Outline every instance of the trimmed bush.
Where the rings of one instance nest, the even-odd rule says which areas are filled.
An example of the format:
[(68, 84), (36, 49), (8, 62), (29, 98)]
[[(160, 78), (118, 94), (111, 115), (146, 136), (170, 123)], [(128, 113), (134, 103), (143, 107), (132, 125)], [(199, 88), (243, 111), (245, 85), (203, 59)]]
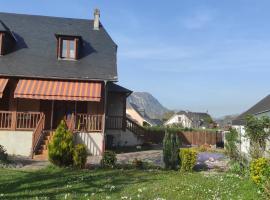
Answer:
[(114, 168), (116, 164), (117, 160), (116, 155), (116, 153), (112, 151), (105, 151), (102, 158), (101, 162), (101, 166), (104, 168)]
[(175, 170), (179, 164), (179, 151), (180, 145), (178, 135), (175, 133), (171, 133), (173, 132), (166, 131), (165, 134), (163, 141), (163, 160), (165, 164), (165, 168), (168, 169), (173, 169)]
[(191, 149), (181, 149), (180, 154), (181, 165), (181, 169), (179, 169), (183, 172), (189, 172), (193, 171), (194, 166), (195, 166), (197, 159), (197, 152), (195, 150)]
[(73, 141), (73, 137), (72, 133), (68, 130), (64, 121), (61, 121), (61, 122), (57, 128), (54, 135), (52, 140), (49, 145), (49, 158), (50, 162), (57, 166), (63, 167), (64, 166), (69, 166), (73, 164), (73, 152), (74, 146)]
[(82, 144), (79, 144), (75, 146), (73, 154), (73, 165), (77, 168), (82, 168), (80, 169), (84, 168), (87, 160), (87, 150), (86, 146)]
[(266, 177), (270, 178), (270, 161), (265, 158), (260, 158), (253, 160), (250, 165), (250, 174), (252, 181), (259, 185), (263, 183), (265, 178)]
[(0, 146), (0, 162), (7, 162), (8, 160), (8, 155), (5, 148), (1, 145)]

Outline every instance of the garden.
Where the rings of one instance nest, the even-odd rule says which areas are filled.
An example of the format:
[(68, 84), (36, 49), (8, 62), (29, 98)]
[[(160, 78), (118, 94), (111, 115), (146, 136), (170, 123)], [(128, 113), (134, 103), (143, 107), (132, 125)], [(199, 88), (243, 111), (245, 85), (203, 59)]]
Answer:
[(87, 165), (87, 154), (86, 147), (82, 144), (74, 145), (72, 135), (63, 122), (58, 127), (49, 146), (49, 159), (51, 164), (45, 168), (37, 170), (27, 170), (6, 168), (5, 165), (11, 162), (3, 147), (0, 148), (0, 199), (103, 199), (143, 199), (147, 200), (202, 199), (270, 199), (270, 162), (265, 156), (266, 146), (266, 142), (269, 137), (270, 118), (258, 118), (247, 117), (246, 137), (250, 139), (252, 146), (249, 159), (240, 153), (238, 147), (240, 141), (237, 133), (235, 129), (231, 129), (226, 135), (225, 153), (229, 161), (226, 169), (217, 167), (210, 169), (197, 168), (198, 155), (202, 152), (210, 152), (215, 151), (210, 147), (206, 145), (195, 148), (180, 148), (181, 142), (174, 132), (166, 131), (163, 141), (163, 157), (164, 167), (157, 166), (136, 158), (131, 163), (125, 164), (120, 164), (117, 160), (116, 152), (110, 151), (105, 151), (98, 167), (91, 166)]

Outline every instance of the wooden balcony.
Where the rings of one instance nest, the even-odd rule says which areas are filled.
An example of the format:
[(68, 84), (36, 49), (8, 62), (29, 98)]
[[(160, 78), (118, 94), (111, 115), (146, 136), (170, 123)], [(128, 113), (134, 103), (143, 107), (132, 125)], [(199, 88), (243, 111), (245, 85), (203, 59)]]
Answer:
[(38, 112), (25, 112), (5, 111), (0, 111), (0, 130), (14, 130), (12, 131), (19, 130), (30, 131), (35, 129), (42, 116), (42, 113)]

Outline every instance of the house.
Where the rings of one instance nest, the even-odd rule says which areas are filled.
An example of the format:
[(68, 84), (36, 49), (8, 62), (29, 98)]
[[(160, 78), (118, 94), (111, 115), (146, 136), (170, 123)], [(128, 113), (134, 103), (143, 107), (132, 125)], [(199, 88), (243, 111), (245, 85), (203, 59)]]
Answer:
[(107, 142), (105, 137), (117, 131), (122, 133), (126, 131), (126, 98), (130, 95), (131, 91), (116, 84), (118, 80), (117, 69), (117, 46), (100, 22), (100, 13), (97, 8), (94, 13), (94, 19), (77, 19), (5, 13), (0, 13), (0, 123), (0, 144), (6, 148), (8, 153), (39, 158), (46, 158), (48, 145), (58, 124), (64, 119), (68, 127), (74, 134), (75, 141), (86, 145), (89, 153), (93, 155), (101, 155), (104, 151)]
[(128, 117), (141, 126), (157, 126), (162, 124), (161, 120), (156, 119), (152, 119), (146, 114), (145, 110), (140, 108), (136, 105), (132, 103), (127, 103), (127, 106), (126, 113)]
[(185, 111), (180, 111), (174, 115), (168, 120), (163, 124), (167, 126), (169, 125), (178, 124), (179, 124), (183, 126), (185, 128), (209, 128), (211, 123), (212, 123), (212, 119), (210, 115), (208, 113), (204, 113)]
[(181, 113), (177, 113), (175, 114), (164, 123), (165, 126), (178, 125), (183, 126), (185, 128), (191, 128), (192, 126), (192, 120), (185, 114)]
[[(232, 122), (232, 127), (236, 129), (238, 131), (240, 139), (240, 152), (247, 154), (249, 153), (250, 142), (245, 136), (245, 118), (249, 115), (253, 115), (257, 117), (267, 116), (270, 117), (270, 95), (268, 95), (256, 104), (246, 111), (240, 115), (235, 119)], [(267, 145), (270, 151), (270, 143), (269, 140)]]

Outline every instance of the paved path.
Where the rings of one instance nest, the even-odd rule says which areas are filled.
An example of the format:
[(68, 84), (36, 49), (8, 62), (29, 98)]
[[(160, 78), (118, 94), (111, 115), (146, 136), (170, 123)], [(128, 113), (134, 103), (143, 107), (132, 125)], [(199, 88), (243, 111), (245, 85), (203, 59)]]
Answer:
[[(150, 151), (145, 151), (135, 152), (129, 153), (117, 154), (117, 162), (120, 164), (130, 164), (136, 158), (143, 161), (143, 162), (147, 162), (153, 164), (157, 166), (163, 167), (164, 166), (163, 159), (162, 150), (148, 150)], [(205, 168), (211, 169), (217, 167), (221, 167), (221, 168), (225, 167), (227, 162), (223, 154), (219, 153), (215, 153), (201, 152), (203, 153), (199, 153), (197, 163), (198, 169)], [(16, 168), (25, 169), (29, 169), (34, 170), (41, 169), (47, 167), (50, 163), (47, 161), (38, 161), (34, 160), (24, 157), (14, 157), (12, 160), (16, 162), (16, 164), (20, 167), (16, 167)], [(101, 156), (89, 156), (87, 159), (87, 164), (91, 167), (95, 166), (99, 166), (101, 158)]]

